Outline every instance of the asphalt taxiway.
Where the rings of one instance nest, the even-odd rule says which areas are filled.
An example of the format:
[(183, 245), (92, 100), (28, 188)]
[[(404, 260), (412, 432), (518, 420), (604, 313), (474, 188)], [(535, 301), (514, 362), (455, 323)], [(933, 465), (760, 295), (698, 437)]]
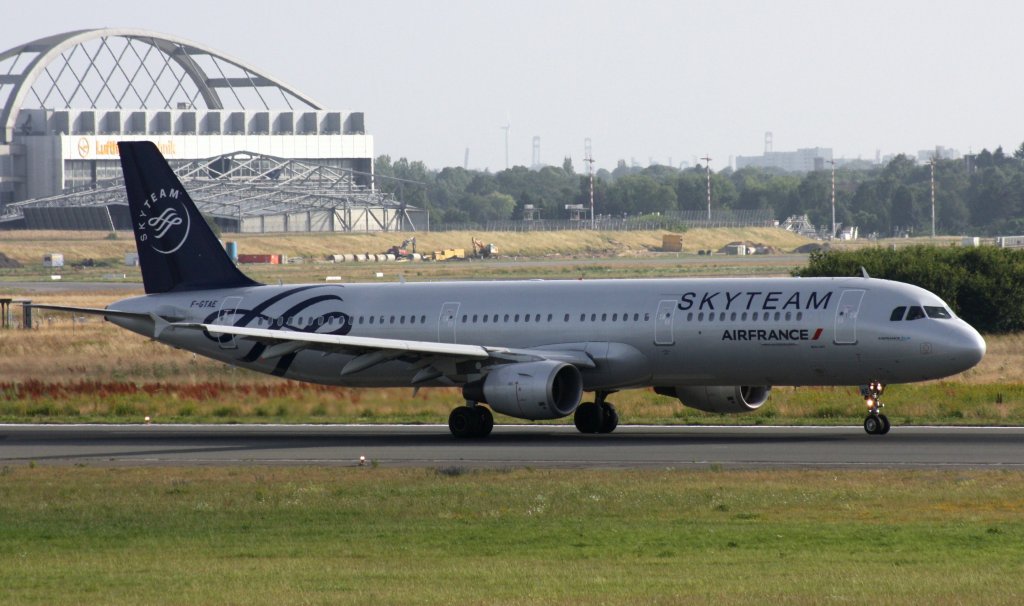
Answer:
[(489, 439), (457, 440), (442, 425), (1, 425), (0, 430), (0, 464), (113, 465), (329, 465), (352, 466), (361, 464), (399, 467), (676, 468), (704, 468), (712, 466), (750, 468), (1024, 468), (1024, 428), (896, 427), (887, 436), (869, 436), (859, 427), (763, 427), (621, 426), (611, 435), (582, 435), (570, 426), (542, 425), (498, 425)]

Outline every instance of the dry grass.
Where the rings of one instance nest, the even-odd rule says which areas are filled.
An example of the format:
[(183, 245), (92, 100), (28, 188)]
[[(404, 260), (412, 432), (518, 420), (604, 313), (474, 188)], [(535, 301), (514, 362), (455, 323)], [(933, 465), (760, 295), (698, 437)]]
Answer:
[[(522, 256), (531, 257), (558, 256), (630, 255), (659, 250), (664, 231), (596, 232), (592, 231), (551, 232), (425, 232), (416, 234), (418, 252), (426, 252), (446, 248), (469, 248), (473, 236), (496, 245), (502, 256)], [(86, 258), (122, 262), (125, 253), (135, 252), (134, 238), (127, 232), (119, 232), (117, 239), (111, 240), (106, 232), (0, 231), (0, 251), (28, 266), (40, 265), (44, 253), (63, 252), (67, 263), (77, 263)], [(316, 260), (325, 258), (327, 254), (382, 252), (413, 234), (403, 233), (354, 233), (350, 234), (225, 234), (223, 239), (239, 241), (239, 252), (246, 254), (282, 254)], [(696, 229), (685, 232), (683, 238), (685, 250), (718, 249), (730, 242), (750, 240), (788, 251), (807, 243), (807, 239), (780, 229), (768, 228), (731, 229)]]

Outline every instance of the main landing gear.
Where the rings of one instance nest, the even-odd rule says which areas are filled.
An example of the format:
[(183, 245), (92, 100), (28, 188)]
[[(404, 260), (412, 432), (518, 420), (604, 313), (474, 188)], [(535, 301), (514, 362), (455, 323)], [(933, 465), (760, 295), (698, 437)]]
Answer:
[(475, 403), (467, 403), (467, 405), (457, 407), (449, 415), (449, 429), (456, 438), (483, 438), (490, 434), (494, 425), (493, 415), (489, 408)]
[(574, 415), (574, 424), (581, 433), (612, 433), (616, 428), (620, 419), (613, 404), (605, 402), (608, 392), (597, 392), (595, 396), (595, 402), (583, 402), (577, 408)]
[(883, 435), (888, 433), (891, 427), (890, 422), (886, 415), (880, 414), (880, 410), (884, 405), (880, 399), (885, 387), (879, 382), (872, 382), (862, 390), (869, 412), (864, 422), (864, 428), (867, 433), (871, 435)]

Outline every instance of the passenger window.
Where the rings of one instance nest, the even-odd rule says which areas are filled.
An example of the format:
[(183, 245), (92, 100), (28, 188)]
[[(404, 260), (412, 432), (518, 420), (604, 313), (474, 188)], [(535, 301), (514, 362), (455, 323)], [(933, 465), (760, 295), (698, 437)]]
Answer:
[(730, 321), (735, 321), (737, 316), (736, 312), (731, 312), (730, 317)]
[(468, 319), (468, 316), (464, 314), (462, 317), (462, 323), (467, 323)]
[(488, 314), (484, 314), (482, 317), (482, 323), (487, 323), (488, 321)]
[(785, 314), (785, 319), (786, 321), (790, 321), (791, 319), (791, 312), (788, 312), (788, 310)]
[(514, 317), (514, 322), (518, 323), (520, 319), (520, 315), (519, 314), (515, 314)]
[(650, 320), (650, 316), (649, 312), (648, 312), (644, 314), (644, 321), (646, 322)]
[(590, 319), (591, 322), (596, 322), (597, 318), (597, 317), (596, 313), (592, 313)]
[(421, 315), (420, 322), (422, 324), (426, 323), (426, 317), (425, 315)]
[(928, 316), (929, 317), (935, 319), (951, 319), (952, 315), (950, 311), (944, 307), (930, 306), (925, 306), (924, 308)]
[(775, 312), (774, 317), (775, 321), (779, 321), (781, 316), (780, 312)]
[(693, 320), (693, 313), (691, 312), (690, 311), (687, 315), (687, 321), (689, 322)]
[(724, 322), (726, 319), (726, 313), (724, 312), (720, 312), (719, 316), (719, 320), (720, 322)]
[(924, 311), (921, 307), (917, 306), (910, 307), (905, 320), (910, 321), (925, 318), (926, 316)]
[(803, 316), (802, 312), (797, 312), (796, 316), (796, 320), (799, 321), (801, 321), (803, 317)]
[(375, 320), (375, 318), (374, 316), (370, 316), (369, 319), (369, 324), (374, 324)]
[(404, 316), (400, 316), (399, 321), (400, 324), (405, 324), (406, 317), (403, 315)]
[(698, 314), (698, 321), (703, 321), (704, 317), (703, 311)]
[(540, 314), (536, 314), (535, 317), (535, 322), (540, 322), (541, 318), (541, 316)]
[(564, 322), (569, 322), (570, 318), (570, 316), (567, 312), (564, 317)]
[(529, 314), (525, 314), (524, 316), (524, 320), (525, 322), (529, 322), (530, 320), (530, 316)]
[(633, 321), (635, 322), (639, 320), (639, 313), (634, 313), (633, 317)]
[(618, 317), (618, 315), (617, 313), (613, 313), (612, 318), (612, 322), (617, 321)]
[(547, 322), (551, 322), (553, 318), (553, 314), (548, 314), (547, 318)]
[(410, 316), (410, 324), (415, 324), (416, 322), (416, 317), (414, 316)]
[(746, 321), (747, 319), (747, 312), (742, 312), (741, 317), (741, 321)]
[(895, 308), (892, 312), (890, 317), (890, 321), (902, 321), (903, 317), (906, 310), (906, 306), (900, 306)]
[(757, 321), (759, 316), (758, 312), (754, 312), (752, 315), (752, 321)]
[(472, 317), (472, 321), (473, 323), (477, 323), (478, 319), (478, 315), (476, 314), (475, 313)]
[(585, 322), (586, 318), (586, 314), (582, 313), (580, 315), (580, 320), (581, 322)]

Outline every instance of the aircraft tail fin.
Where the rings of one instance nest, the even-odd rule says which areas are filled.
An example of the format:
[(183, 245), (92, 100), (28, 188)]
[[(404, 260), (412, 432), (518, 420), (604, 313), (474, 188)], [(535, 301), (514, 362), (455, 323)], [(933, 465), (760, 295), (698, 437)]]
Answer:
[(148, 141), (118, 142), (118, 146), (145, 290), (146, 294), (193, 290), (252, 286), (259, 285), (243, 274), (234, 264), (155, 144)]

